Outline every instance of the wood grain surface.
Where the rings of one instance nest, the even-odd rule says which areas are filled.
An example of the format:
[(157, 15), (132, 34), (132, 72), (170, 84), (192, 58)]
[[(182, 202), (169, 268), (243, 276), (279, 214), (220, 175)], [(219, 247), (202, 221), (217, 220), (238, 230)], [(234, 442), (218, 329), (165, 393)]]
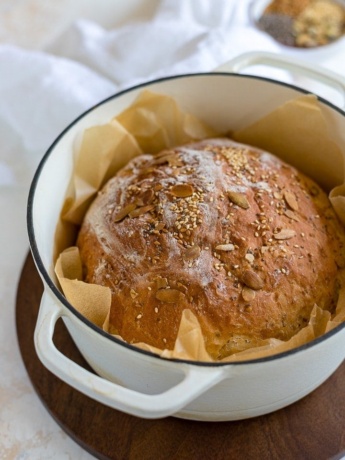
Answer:
[[(41, 400), (51, 415), (69, 435), (86, 450), (99, 459), (130, 460), (161, 460), (165, 459), (212, 460), (257, 460), (294, 459), (328, 460), (338, 458), (341, 452), (345, 451), (345, 361), (340, 367), (325, 383), (311, 394), (291, 406), (268, 415), (242, 421), (213, 423), (188, 421), (171, 417), (158, 420), (146, 420), (128, 415), (107, 407), (91, 399), (70, 387), (52, 374), (39, 361), (34, 348), (33, 335), (43, 287), (30, 254), (29, 254), (22, 271), (18, 288), (16, 310), (17, 336), (23, 360), (32, 383)], [(68, 333), (61, 320), (57, 323), (54, 338), (56, 346), (68, 357), (84, 367), (88, 367)]]

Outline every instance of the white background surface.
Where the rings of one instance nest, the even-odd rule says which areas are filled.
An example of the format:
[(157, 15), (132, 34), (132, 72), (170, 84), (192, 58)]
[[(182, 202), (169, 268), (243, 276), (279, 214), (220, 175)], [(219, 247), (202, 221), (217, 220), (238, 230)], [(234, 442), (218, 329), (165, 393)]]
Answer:
[[(173, 47), (166, 54), (163, 66), (161, 49), (147, 43), (145, 50), (145, 66), (142, 74), (131, 73), (135, 63), (129, 65), (131, 55), (125, 52), (114, 61), (114, 53), (120, 53), (119, 40), (127, 40), (127, 47), (139, 56), (138, 42), (146, 36), (134, 26), (153, 17), (156, 7), (162, 3), (157, 0), (40, 0), (1, 0), (0, 5), (0, 212), (1, 218), (0, 233), (0, 459), (87, 459), (91, 457), (62, 431), (45, 410), (32, 388), (20, 357), (15, 330), (15, 299), (18, 279), (28, 248), (25, 217), (28, 188), (34, 171), (45, 150), (62, 128), (86, 108), (127, 84), (157, 75), (183, 71), (211, 70), (217, 65), (241, 52), (251, 50), (254, 45), (258, 49), (281, 52), (272, 42), (248, 29), (245, 7), (248, 2), (227, 1), (229, 5), (241, 4), (234, 14), (230, 6), (224, 11), (225, 2), (219, 0), (212, 1), (212, 15), (207, 15), (207, 1), (198, 0), (197, 24), (193, 23), (187, 32), (198, 37), (198, 48), (186, 50), (180, 55), (173, 54)], [(343, 43), (336, 51), (316, 60), (320, 64), (345, 76), (345, 47)], [(186, 22), (172, 16), (169, 23), (173, 30), (187, 33)], [(197, 10), (182, 9), (182, 0), (176, 0), (186, 21), (196, 19), (190, 15)], [(160, 33), (159, 24), (153, 28), (146, 22), (146, 34)], [(224, 40), (229, 32), (228, 25), (233, 26), (230, 42)], [(76, 26), (74, 21), (81, 18), (89, 20)], [(307, 87), (311, 83), (303, 79), (296, 80)], [(129, 24), (133, 25), (129, 31), (122, 28)], [(339, 96), (331, 93), (337, 102)], [(35, 53), (43, 49), (46, 53)], [(39, 79), (38, 73), (46, 77)], [(219, 40), (224, 46), (218, 47)]]

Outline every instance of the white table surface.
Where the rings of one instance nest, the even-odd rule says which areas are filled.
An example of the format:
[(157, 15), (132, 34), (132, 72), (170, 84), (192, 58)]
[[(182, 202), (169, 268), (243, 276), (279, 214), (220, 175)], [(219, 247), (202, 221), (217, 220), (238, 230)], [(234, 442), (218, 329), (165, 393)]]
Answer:
[[(86, 452), (65, 434), (46, 411), (32, 387), (21, 359), (17, 341), (15, 326), (15, 301), (18, 278), (29, 247), (26, 228), (26, 203), (30, 177), (24, 177), (20, 185), (11, 183), (0, 187), (0, 213), (1, 217), (0, 233), (0, 383), (0, 459), (62, 459), (85, 460), (93, 457)], [(149, 17), (157, 1), (126, 0), (126, 2), (107, 0), (76, 1), (72, 0), (47, 1), (31, 0), (2, 0), (0, 7), (0, 42), (7, 42), (34, 49), (43, 48), (75, 18), (81, 16), (95, 20), (106, 27), (110, 27), (117, 23), (122, 23), (133, 17)], [(320, 64), (345, 76), (345, 44), (342, 59), (329, 55)], [(30, 10), (28, 4), (37, 9), (31, 21), (23, 21)], [(54, 27), (45, 27), (39, 28), (39, 24), (45, 23), (54, 15)]]

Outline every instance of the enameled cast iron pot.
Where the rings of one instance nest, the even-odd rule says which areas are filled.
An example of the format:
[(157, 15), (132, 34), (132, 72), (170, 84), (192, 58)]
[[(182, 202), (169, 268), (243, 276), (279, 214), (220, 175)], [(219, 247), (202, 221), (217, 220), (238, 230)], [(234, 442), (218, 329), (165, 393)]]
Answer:
[[(47, 152), (38, 168), (31, 187), (28, 204), (28, 230), (32, 254), (45, 287), (35, 333), (36, 350), (41, 361), (46, 367), (64, 381), (97, 401), (122, 411), (145, 418), (157, 418), (170, 415), (197, 420), (210, 421), (236, 420), (261, 415), (279, 409), (300, 399), (322, 384), (341, 364), (345, 356), (345, 323), (310, 343), (287, 352), (270, 357), (233, 364), (209, 363), (164, 359), (148, 352), (142, 351), (107, 334), (92, 324), (72, 307), (58, 289), (54, 273), (53, 251), (55, 230), (73, 168), (72, 146), (77, 134), (88, 127), (108, 121), (128, 106), (144, 88), (173, 96), (184, 111), (189, 111), (223, 132), (243, 127), (287, 101), (306, 93), (302, 89), (276, 81), (237, 73), (244, 68), (256, 64), (264, 64), (305, 74), (338, 90), (345, 91), (345, 80), (333, 73), (272, 54), (258, 54), (248, 53), (223, 66), (214, 73), (177, 76), (154, 81), (122, 92), (102, 102), (82, 115), (63, 131)], [(79, 350), (98, 375), (91, 373), (77, 365), (58, 351), (52, 340), (55, 323), (61, 316)], [(345, 112), (320, 98), (321, 109), (333, 124), (339, 139), (345, 147)], [(334, 179), (337, 186), (344, 173), (340, 164), (339, 177)]]

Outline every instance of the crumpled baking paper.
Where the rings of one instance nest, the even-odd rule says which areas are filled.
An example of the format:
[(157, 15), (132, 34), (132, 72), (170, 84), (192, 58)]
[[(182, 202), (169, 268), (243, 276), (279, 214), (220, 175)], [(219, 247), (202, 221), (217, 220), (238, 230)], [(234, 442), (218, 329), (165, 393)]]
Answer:
[[(84, 133), (76, 159), (74, 171), (61, 215), (62, 223), (81, 224), (85, 212), (100, 187), (124, 164), (135, 156), (145, 152), (157, 153), (163, 149), (191, 141), (216, 136), (215, 132), (192, 115), (182, 112), (172, 97), (144, 90), (131, 106), (106, 124), (89, 128)], [(309, 175), (330, 192), (330, 199), (341, 221), (345, 224), (345, 174), (344, 167), (345, 151), (333, 140), (332, 125), (327, 121), (315, 96), (305, 95), (287, 102), (248, 127), (233, 133), (232, 137), (241, 142), (251, 144), (270, 151)], [(107, 331), (111, 297), (109, 288), (83, 282), (78, 248), (72, 246), (64, 250), (71, 236), (63, 238), (67, 228), (62, 225), (57, 228), (56, 242), (59, 246), (56, 251), (58, 255), (55, 271), (65, 296), (73, 306), (92, 322)], [(243, 351), (221, 360), (227, 362), (258, 358), (289, 350), (308, 342), (330, 330), (345, 320), (345, 269), (342, 273), (343, 282), (334, 316), (315, 305), (308, 325), (289, 340), (267, 339), (262, 346)], [(184, 310), (173, 350), (161, 350), (144, 343), (134, 345), (166, 357), (202, 361), (212, 361), (205, 348), (202, 332), (196, 316), (189, 310)], [(91, 161), (90, 152), (99, 151), (100, 155)], [(315, 132), (315, 125), (319, 131), (305, 142), (305, 136)]]

